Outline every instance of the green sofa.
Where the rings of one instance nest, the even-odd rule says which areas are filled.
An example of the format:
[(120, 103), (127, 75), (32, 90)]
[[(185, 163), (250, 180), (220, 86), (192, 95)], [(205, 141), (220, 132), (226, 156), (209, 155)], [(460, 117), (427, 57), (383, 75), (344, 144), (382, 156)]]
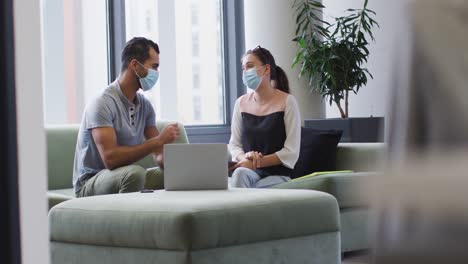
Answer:
[(51, 264), (61, 264), (86, 263), (91, 264), (164, 263), (179, 264), (304, 264), (340, 264), (340, 220), (337, 200), (331, 195), (323, 192), (307, 190), (235, 189), (225, 190), (187, 191), (171, 191), (159, 190), (152, 193), (134, 193), (94, 196), (66, 201), (53, 207), (49, 213), (50, 233)]
[[(367, 233), (368, 221), (368, 212), (366, 199), (359, 193), (359, 188), (375, 175), (378, 159), (384, 149), (384, 144), (376, 143), (347, 143), (339, 145), (337, 155), (337, 170), (352, 170), (356, 173), (320, 176), (306, 179), (293, 181), (276, 186), (274, 188), (291, 189), (301, 189), (316, 190), (332, 194), (338, 201), (340, 213), (341, 229), (341, 251), (346, 252), (365, 249), (369, 248)], [(46, 128), (48, 152), (48, 195), (49, 209), (60, 203), (75, 197), (72, 187), (72, 176), (74, 155), (78, 126), (55, 126)], [(146, 168), (155, 166), (152, 159), (148, 157), (137, 163)], [(188, 143), (188, 138), (182, 125), (182, 131), (177, 143)], [(158, 129), (162, 129), (169, 122), (157, 122)]]
[(333, 195), (338, 201), (340, 213), (341, 233), (341, 253), (369, 249), (370, 245), (368, 232), (369, 224), (369, 214), (367, 196), (362, 191), (364, 187), (368, 186), (369, 181), (378, 174), (374, 171), (378, 168), (385, 146), (383, 143), (342, 143), (338, 145), (337, 158), (337, 170), (351, 170), (355, 172), (347, 173), (331, 174), (302, 179), (297, 179), (289, 182), (274, 186), (273, 188), (282, 189), (302, 189), (322, 191)]

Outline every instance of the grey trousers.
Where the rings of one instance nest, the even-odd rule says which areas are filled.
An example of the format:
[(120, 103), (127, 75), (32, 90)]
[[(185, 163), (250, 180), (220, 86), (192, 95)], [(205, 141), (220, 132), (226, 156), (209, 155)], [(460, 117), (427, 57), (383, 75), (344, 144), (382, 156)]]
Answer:
[(112, 170), (108, 170), (106, 169), (101, 171), (88, 180), (76, 195), (77, 197), (81, 197), (119, 193), (137, 192), (143, 189), (164, 189), (164, 179), (162, 170), (158, 167), (147, 169), (137, 165), (128, 165)]

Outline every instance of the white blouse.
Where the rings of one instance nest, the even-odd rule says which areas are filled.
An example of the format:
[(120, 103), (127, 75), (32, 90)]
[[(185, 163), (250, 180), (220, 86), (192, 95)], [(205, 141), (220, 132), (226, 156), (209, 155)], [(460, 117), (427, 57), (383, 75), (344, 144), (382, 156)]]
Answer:
[[(285, 108), (284, 120), (286, 132), (286, 139), (283, 148), (275, 153), (279, 158), (284, 166), (293, 169), (297, 161), (299, 156), (301, 136), (301, 118), (299, 108), (296, 100), (294, 96), (288, 95), (286, 99)], [(240, 105), (241, 96), (235, 103), (231, 126), (231, 136), (228, 147), (234, 161), (239, 161), (238, 158), (240, 154), (245, 154), (241, 143), (242, 127), (242, 119)]]

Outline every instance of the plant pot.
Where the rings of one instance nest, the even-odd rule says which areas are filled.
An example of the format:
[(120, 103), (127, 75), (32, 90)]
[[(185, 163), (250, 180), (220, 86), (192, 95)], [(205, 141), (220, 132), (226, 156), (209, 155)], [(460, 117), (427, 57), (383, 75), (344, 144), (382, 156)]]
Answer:
[(363, 117), (365, 118), (358, 117), (360, 118), (345, 118), (317, 119), (311, 119), (305, 120), (304, 127), (311, 128), (321, 130), (342, 130), (343, 134), (340, 142), (384, 142), (384, 117)]

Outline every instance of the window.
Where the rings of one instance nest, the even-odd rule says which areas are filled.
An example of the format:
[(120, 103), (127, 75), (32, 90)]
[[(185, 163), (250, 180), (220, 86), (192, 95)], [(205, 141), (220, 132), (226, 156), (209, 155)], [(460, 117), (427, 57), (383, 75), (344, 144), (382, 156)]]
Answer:
[(42, 8), (44, 80), (45, 124), (64, 124), (79, 123), (85, 104), (102, 90), (108, 86), (107, 39), (106, 0), (87, 0), (75, 1), (47, 0), (42, 2)]
[(195, 122), (201, 121), (201, 108), (202, 108), (201, 104), (201, 100), (200, 96), (194, 96), (193, 99), (193, 118)]
[(179, 121), (187, 125), (219, 125), (225, 123), (224, 86), (223, 79), (224, 68), (222, 42), (221, 0), (176, 0), (172, 1), (162, 0), (125, 0), (126, 29), (126, 40), (139, 36), (147, 37), (159, 44), (161, 52), (160, 57), (160, 80), (155, 88), (145, 94), (151, 101), (156, 111), (157, 118), (162, 119)]
[(197, 64), (193, 64), (192, 67), (193, 74), (192, 77), (193, 82), (192, 85), (192, 89), (195, 90), (199, 90), (200, 88), (200, 80), (199, 65)]
[[(179, 121), (187, 125), (209, 126), (205, 129), (218, 129), (219, 133), (225, 133), (225, 127), (229, 122), (234, 100), (245, 91), (239, 81), (239, 60), (243, 44), (241, 21), (243, 6), (242, 1), (210, 0), (175, 0), (171, 1), (157, 0), (122, 0), (116, 1), (98, 0), (65, 1), (59, 0), (41, 0), (44, 74), (44, 113), (46, 125), (80, 123), (84, 107), (88, 103), (114, 80), (120, 69), (120, 53), (126, 41), (135, 36), (142, 36), (152, 39), (160, 45), (161, 50), (160, 65), (160, 80), (154, 89), (144, 94), (154, 106), (158, 119)], [(199, 101), (197, 114), (195, 119), (193, 106), (195, 101)], [(225, 53), (225, 44), (233, 52)]]
[(200, 46), (199, 33), (197, 31), (193, 31), (192, 34), (192, 55), (194, 59), (199, 57), (200, 51)]
[(192, 0), (191, 3), (191, 20), (192, 26), (198, 26), (199, 24), (199, 12), (198, 0)]

